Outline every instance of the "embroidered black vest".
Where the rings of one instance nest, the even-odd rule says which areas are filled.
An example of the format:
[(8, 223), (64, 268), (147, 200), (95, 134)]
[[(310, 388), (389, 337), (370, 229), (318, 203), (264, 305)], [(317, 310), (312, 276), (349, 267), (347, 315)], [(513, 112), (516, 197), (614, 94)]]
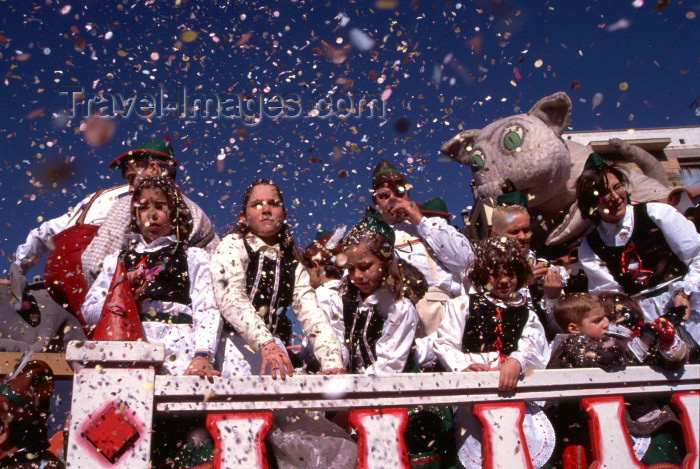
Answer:
[(254, 251), (250, 245), (243, 241), (249, 258), (249, 262), (246, 273), (246, 286), (249, 297), (256, 311), (265, 310), (263, 318), (268, 328), (273, 335), (277, 335), (283, 342), (288, 344), (292, 335), (292, 323), (285, 313), (292, 303), (295, 283), (295, 273), (298, 262), (290, 255), (284, 254), (276, 259), (272, 259), (265, 256), (259, 251)]
[[(634, 227), (630, 238), (625, 246), (618, 247), (605, 245), (600, 237), (598, 230), (594, 230), (586, 238), (591, 248), (600, 259), (606, 263), (607, 268), (628, 295), (633, 295), (643, 290), (657, 285), (671, 279), (685, 275), (688, 270), (687, 266), (676, 256), (670, 248), (662, 232), (649, 216), (645, 204), (634, 205)], [(641, 277), (634, 278), (634, 269), (627, 268), (628, 272), (623, 273), (622, 257), (625, 252), (628, 259), (633, 258), (635, 253), (641, 259), (642, 269), (650, 271), (645, 282)]]
[(349, 352), (349, 364), (351, 373), (357, 373), (376, 362), (376, 344), (381, 336), (385, 320), (380, 315), (377, 307), (358, 307), (357, 303), (343, 295), (343, 317), (345, 329), (345, 345)]
[(469, 316), (466, 323), (462, 340), (462, 352), (467, 353), (479, 353), (498, 352), (503, 359), (517, 350), (518, 343), (530, 314), (526, 302), (521, 306), (510, 306), (506, 308), (499, 307), (490, 301), (482, 294), (471, 294), (469, 304)]
[(119, 256), (124, 262), (127, 272), (134, 271), (140, 264), (145, 269), (151, 269), (159, 266), (163, 269), (157, 274), (154, 280), (145, 290), (143, 297), (150, 300), (172, 302), (190, 305), (192, 300), (189, 295), (190, 289), (186, 247), (181, 243), (175, 243), (152, 252), (139, 253), (132, 249), (121, 251)]

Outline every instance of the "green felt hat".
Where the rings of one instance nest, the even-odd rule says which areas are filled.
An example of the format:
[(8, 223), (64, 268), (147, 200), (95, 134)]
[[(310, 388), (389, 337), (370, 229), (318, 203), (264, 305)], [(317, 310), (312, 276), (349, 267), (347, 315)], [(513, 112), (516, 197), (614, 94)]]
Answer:
[(436, 215), (448, 217), (452, 215), (448, 210), (446, 204), (442, 198), (435, 197), (430, 199), (420, 206), (420, 209), (423, 214), (432, 215)]
[(499, 195), (496, 200), (498, 206), (503, 206), (520, 205), (527, 208), (527, 197), (523, 192), (517, 191), (511, 192)]
[(315, 241), (320, 241), (320, 240), (333, 234), (333, 232), (323, 229), (319, 229), (321, 230), (318, 230), (315, 236)]
[(364, 215), (360, 221), (353, 227), (348, 235), (349, 236), (353, 234), (352, 232), (367, 231), (375, 233), (384, 236), (390, 243), (393, 248), (395, 241), (395, 235), (394, 230), (390, 227), (379, 213), (371, 207), (367, 207)]
[(584, 165), (584, 170), (591, 169), (591, 168), (603, 165), (607, 165), (604, 159), (597, 153), (593, 151), (588, 157)]
[(124, 164), (131, 159), (145, 157), (150, 157), (167, 161), (175, 165), (177, 164), (174, 158), (174, 152), (172, 147), (169, 142), (161, 139), (154, 139), (124, 153), (113, 160), (108, 166), (110, 169), (115, 168), (121, 169)]
[(403, 178), (403, 174), (395, 167), (386, 160), (382, 158), (375, 168), (372, 176), (374, 181), (378, 176), (383, 174), (392, 173), (396, 174)]

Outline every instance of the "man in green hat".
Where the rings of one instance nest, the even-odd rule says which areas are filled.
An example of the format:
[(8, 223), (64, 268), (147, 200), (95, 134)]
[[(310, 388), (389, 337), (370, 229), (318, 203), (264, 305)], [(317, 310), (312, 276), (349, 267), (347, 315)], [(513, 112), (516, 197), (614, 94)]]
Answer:
[(452, 214), (448, 212), (446, 204), (442, 198), (435, 197), (428, 200), (420, 206), (420, 210), (423, 215), (429, 217), (433, 217), (437, 216), (443, 218), (449, 224)]
[(47, 251), (48, 256), (44, 270), (45, 284), (49, 293), (54, 300), (71, 312), (84, 324), (80, 315), (80, 308), (89, 287), (84, 278), (81, 266), (81, 256), (95, 236), (100, 226), (108, 220), (111, 208), (119, 201), (129, 204), (131, 198), (130, 194), (139, 177), (159, 174), (165, 171), (171, 171), (174, 178), (174, 160), (168, 144), (162, 140), (154, 140), (144, 145), (148, 151), (139, 149), (132, 157), (126, 159), (126, 154), (122, 155), (109, 165), (122, 168), (122, 176), (127, 180), (128, 184), (100, 190), (86, 197), (73, 209), (61, 216), (44, 222), (37, 228), (30, 231), (25, 242), (17, 247), (9, 281), (1, 282), (5, 285), (14, 284), (11, 289), (15, 304), (20, 305), (26, 281), (24, 277), (31, 267), (40, 262)]
[[(129, 230), (131, 193), (141, 177), (160, 175), (176, 178), (176, 169), (173, 149), (169, 142), (161, 139), (152, 140), (122, 154), (109, 164), (110, 168), (120, 169), (126, 184), (95, 192), (84, 199), (72, 210), (60, 217), (46, 221), (29, 233), (25, 242), (17, 248), (9, 280), (1, 281), (0, 288), (10, 287), (16, 304), (20, 304), (26, 282), (24, 276), (32, 266), (40, 262), (45, 253), (50, 252), (44, 271), (45, 283), (49, 292), (59, 305), (63, 305), (82, 321), (79, 310), (89, 287), (99, 273), (104, 257), (121, 247)], [(213, 250), (218, 243), (218, 239), (208, 218), (196, 204), (185, 198), (195, 221), (189, 245)]]
[(565, 267), (552, 265), (548, 260), (538, 257), (531, 247), (532, 232), (530, 215), (526, 207), (528, 197), (522, 192), (514, 191), (498, 196), (492, 214), (491, 223), (491, 236), (498, 238), (508, 238), (515, 242), (518, 249), (531, 265), (534, 283), (524, 286), (521, 292), (532, 304), (545, 330), (548, 339), (552, 339), (560, 330), (553, 317), (553, 309), (554, 305), (561, 295), (569, 279), (569, 275)]
[[(427, 280), (429, 287), (427, 295), (415, 305), (421, 321), (417, 330), (417, 337), (427, 336), (436, 331), (444, 315), (445, 305), (448, 300), (459, 295), (464, 291), (463, 278), (474, 257), (473, 249), (469, 241), (442, 217), (425, 217), (419, 205), (410, 199), (409, 184), (399, 170), (382, 158), (374, 171), (372, 185), (372, 199), (380, 214), (395, 232), (396, 240), (394, 248), (396, 255), (420, 270)], [(443, 213), (447, 213), (445, 206)]]
[(174, 158), (174, 152), (172, 147), (169, 142), (161, 139), (154, 139), (124, 153), (113, 160), (108, 166), (111, 169), (120, 169), (123, 177), (129, 185), (129, 192), (133, 191), (136, 183), (140, 177), (144, 177), (150, 175), (162, 175), (175, 179), (177, 162)]
[[(104, 258), (112, 252), (119, 250), (129, 235), (131, 198), (119, 200), (112, 205), (105, 221), (99, 228), (95, 237), (82, 254), (83, 273), (88, 285), (92, 284), (100, 272)], [(159, 175), (176, 179), (176, 163), (173, 149), (168, 141), (156, 139), (145, 143), (120, 155), (110, 163), (109, 168), (120, 169), (123, 177), (129, 184), (129, 189), (131, 192), (141, 178), (151, 175)], [(210, 254), (214, 252), (220, 240), (216, 234), (209, 218), (198, 205), (183, 195), (184, 201), (192, 214), (193, 224), (188, 246), (204, 248)]]

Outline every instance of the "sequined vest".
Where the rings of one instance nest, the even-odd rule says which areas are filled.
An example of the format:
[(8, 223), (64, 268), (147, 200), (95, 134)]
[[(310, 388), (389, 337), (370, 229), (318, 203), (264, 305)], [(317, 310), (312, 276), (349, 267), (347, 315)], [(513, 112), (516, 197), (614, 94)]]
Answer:
[(512, 353), (517, 350), (518, 343), (528, 319), (529, 311), (526, 303), (521, 306), (511, 306), (502, 308), (491, 302), (483, 294), (471, 294), (469, 304), (469, 316), (466, 323), (462, 340), (462, 352), (467, 353), (479, 353), (498, 352), (502, 360)]
[(365, 307), (359, 307), (357, 302), (343, 295), (343, 317), (345, 329), (345, 345), (349, 352), (349, 364), (351, 373), (357, 373), (376, 362), (376, 343), (381, 337), (385, 319), (381, 317), (377, 306)]
[[(648, 215), (646, 204), (634, 205), (634, 227), (630, 238), (624, 246), (607, 246), (602, 240), (597, 229), (590, 233), (586, 239), (591, 248), (600, 259), (606, 263), (607, 268), (628, 295), (633, 295), (671, 279), (683, 276), (688, 272), (688, 268), (675, 254), (670, 248), (661, 230)], [(630, 268), (630, 260), (636, 257), (634, 253), (641, 259), (642, 269), (649, 271), (645, 276), (633, 275), (636, 269)], [(623, 267), (623, 252), (629, 263)]]
[(124, 262), (127, 272), (135, 271), (139, 266), (145, 269), (152, 269), (158, 267), (162, 269), (144, 291), (143, 298), (156, 301), (174, 302), (186, 305), (191, 305), (190, 290), (190, 282), (188, 268), (186, 247), (181, 243), (175, 243), (151, 252), (137, 252), (132, 249), (121, 251), (119, 256)]
[(245, 248), (248, 254), (249, 262), (246, 273), (246, 287), (248, 295), (254, 307), (262, 317), (271, 333), (278, 336), (285, 343), (289, 343), (292, 335), (292, 324), (286, 313), (292, 302), (295, 283), (295, 273), (298, 262), (290, 255), (284, 254), (274, 259), (264, 256), (260, 250), (254, 252), (250, 245), (244, 241)]

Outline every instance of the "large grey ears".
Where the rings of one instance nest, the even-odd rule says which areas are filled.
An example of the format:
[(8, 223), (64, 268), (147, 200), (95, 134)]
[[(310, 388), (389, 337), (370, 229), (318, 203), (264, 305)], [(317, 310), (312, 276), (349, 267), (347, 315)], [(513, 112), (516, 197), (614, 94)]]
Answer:
[(462, 164), (470, 165), (471, 161), (469, 154), (471, 152), (466, 149), (475, 143), (474, 142), (479, 132), (479, 130), (472, 129), (463, 131), (453, 137), (447, 142), (442, 145), (440, 151), (455, 161)]
[(572, 104), (570, 99), (566, 93), (562, 92), (558, 92), (541, 99), (532, 107), (528, 114), (538, 118), (559, 135), (561, 135), (565, 129), (571, 122), (571, 114)]

